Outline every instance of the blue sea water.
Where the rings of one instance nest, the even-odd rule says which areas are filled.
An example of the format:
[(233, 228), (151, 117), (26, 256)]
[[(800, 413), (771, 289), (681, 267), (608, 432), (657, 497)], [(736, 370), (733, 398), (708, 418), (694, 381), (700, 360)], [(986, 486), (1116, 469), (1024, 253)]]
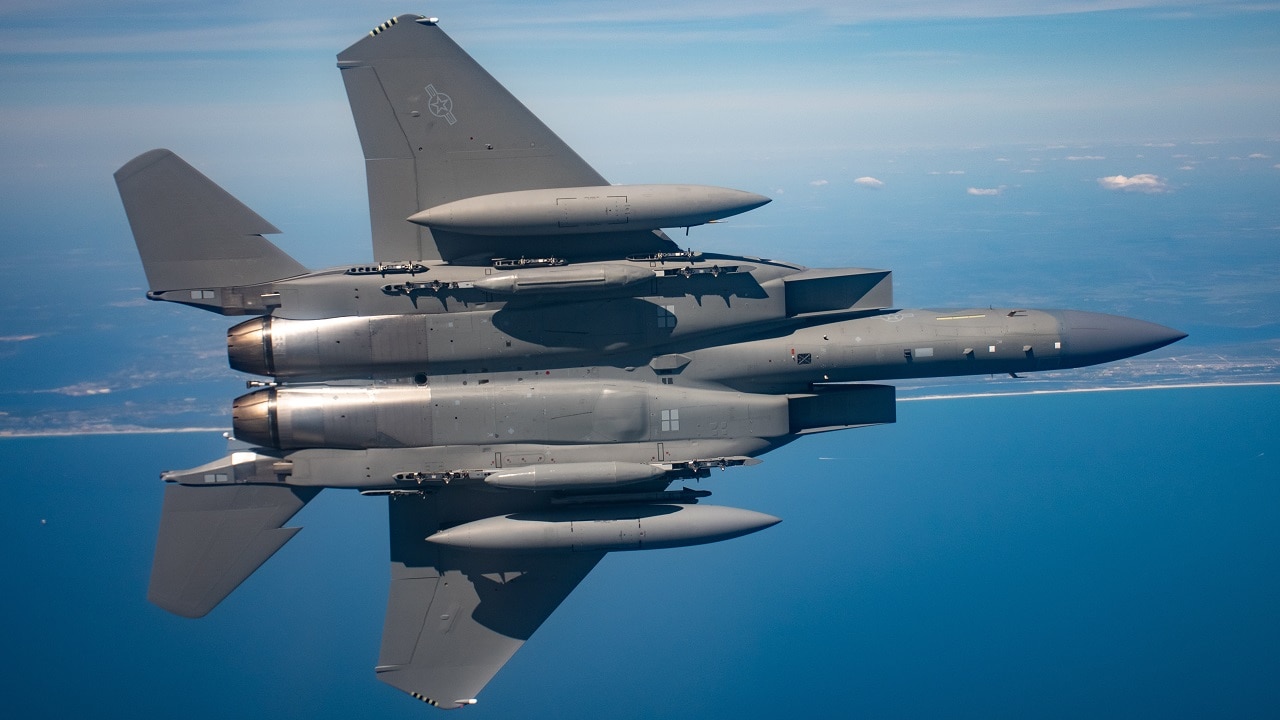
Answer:
[[(902, 402), (896, 425), (810, 437), (767, 456), (763, 465), (717, 474), (703, 483), (717, 502), (771, 512), (785, 522), (757, 535), (703, 547), (610, 555), (479, 697), (468, 717), (760, 717), (795, 714), (861, 717), (1276, 717), (1280, 712), (1280, 466), (1280, 387), (1201, 388)], [(0, 680), (9, 717), (424, 717), (437, 712), (376, 681), (373, 673), (386, 594), (385, 501), (328, 490), (294, 520), (307, 528), (207, 618), (191, 621), (172, 616), (146, 603), (145, 592), (160, 501), (159, 469), (197, 465), (222, 451), (214, 433), (0, 439), (7, 498), (0, 512), (1, 628), (8, 668)]]

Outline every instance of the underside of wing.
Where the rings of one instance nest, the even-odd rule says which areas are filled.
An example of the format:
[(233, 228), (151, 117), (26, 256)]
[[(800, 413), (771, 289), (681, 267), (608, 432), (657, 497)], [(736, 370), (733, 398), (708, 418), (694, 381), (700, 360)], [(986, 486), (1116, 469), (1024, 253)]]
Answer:
[(401, 496), (389, 498), (391, 585), (377, 673), (380, 680), (438, 707), (451, 708), (467, 705), (600, 560), (603, 553), (486, 553), (439, 546), (424, 541), (439, 528), (438, 497)]
[(606, 180), (568, 146), (429, 19), (406, 14), (389, 21), (337, 56), (365, 157), (375, 259), (380, 261), (429, 260), (488, 262), (490, 257), (576, 257), (611, 256), (676, 250), (675, 245), (659, 231), (618, 232), (595, 238), (551, 235), (494, 237), (431, 230), (405, 221), (412, 214), (461, 199), (515, 191), (609, 185)]

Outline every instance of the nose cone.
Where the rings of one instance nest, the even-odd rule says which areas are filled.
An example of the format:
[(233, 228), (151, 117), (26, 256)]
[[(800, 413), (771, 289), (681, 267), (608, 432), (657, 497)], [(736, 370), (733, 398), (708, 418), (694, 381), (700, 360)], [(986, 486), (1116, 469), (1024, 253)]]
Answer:
[(745, 191), (732, 191), (737, 194), (736, 202), (732, 208), (734, 214), (751, 210), (762, 206), (773, 201), (769, 197)]
[(1105, 314), (1066, 310), (1059, 313), (1062, 342), (1062, 367), (1079, 367), (1113, 361), (1141, 354), (1163, 347), (1186, 337), (1186, 333), (1154, 323), (1123, 317)]

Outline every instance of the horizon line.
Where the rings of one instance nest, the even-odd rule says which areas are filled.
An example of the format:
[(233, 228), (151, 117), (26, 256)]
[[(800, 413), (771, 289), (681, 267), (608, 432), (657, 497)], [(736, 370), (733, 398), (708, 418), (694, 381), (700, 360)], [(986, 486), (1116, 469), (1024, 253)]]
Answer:
[[(897, 398), (896, 402), (905, 402), (1006, 397), (1021, 397), (1039, 395), (1184, 389), (1238, 387), (1280, 386), (1280, 380), (1270, 381), (1252, 381), (1181, 383), (1152, 385), (1021, 390), (1008, 392), (995, 391), (929, 395)], [(217, 428), (195, 426), (175, 428), (149, 428), (135, 427), (28, 431), (18, 430), (0, 430), (0, 440), (9, 439), (113, 435), (181, 434), (192, 433), (229, 433), (231, 428), (224, 427)]]
[(1008, 392), (989, 391), (983, 392), (927, 395), (923, 396), (897, 398), (898, 402), (963, 399), (1082, 393), (1185, 389), (1201, 388), (1232, 387), (1280, 386), (1280, 380), (1261, 380), (1253, 381), (1203, 382), (1122, 386), (1020, 390)]

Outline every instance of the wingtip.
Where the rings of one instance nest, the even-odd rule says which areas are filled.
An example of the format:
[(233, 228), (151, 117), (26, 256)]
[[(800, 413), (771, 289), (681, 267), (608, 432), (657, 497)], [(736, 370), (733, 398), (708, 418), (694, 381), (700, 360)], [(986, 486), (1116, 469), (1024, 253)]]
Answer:
[(466, 706), (476, 704), (477, 700), (473, 698), (454, 700), (451, 704), (447, 702), (438, 701), (416, 692), (407, 693), (414, 698), (434, 707), (447, 710), (459, 709)]
[(174, 598), (151, 589), (147, 596), (148, 601), (160, 608), (174, 615), (189, 619), (201, 619), (210, 613), (214, 606), (209, 606), (203, 603), (195, 603), (182, 598)]
[(128, 161), (115, 171), (113, 176), (119, 181), (129, 177), (157, 162), (170, 156), (177, 156), (171, 150), (163, 148), (157, 148), (142, 153)]

